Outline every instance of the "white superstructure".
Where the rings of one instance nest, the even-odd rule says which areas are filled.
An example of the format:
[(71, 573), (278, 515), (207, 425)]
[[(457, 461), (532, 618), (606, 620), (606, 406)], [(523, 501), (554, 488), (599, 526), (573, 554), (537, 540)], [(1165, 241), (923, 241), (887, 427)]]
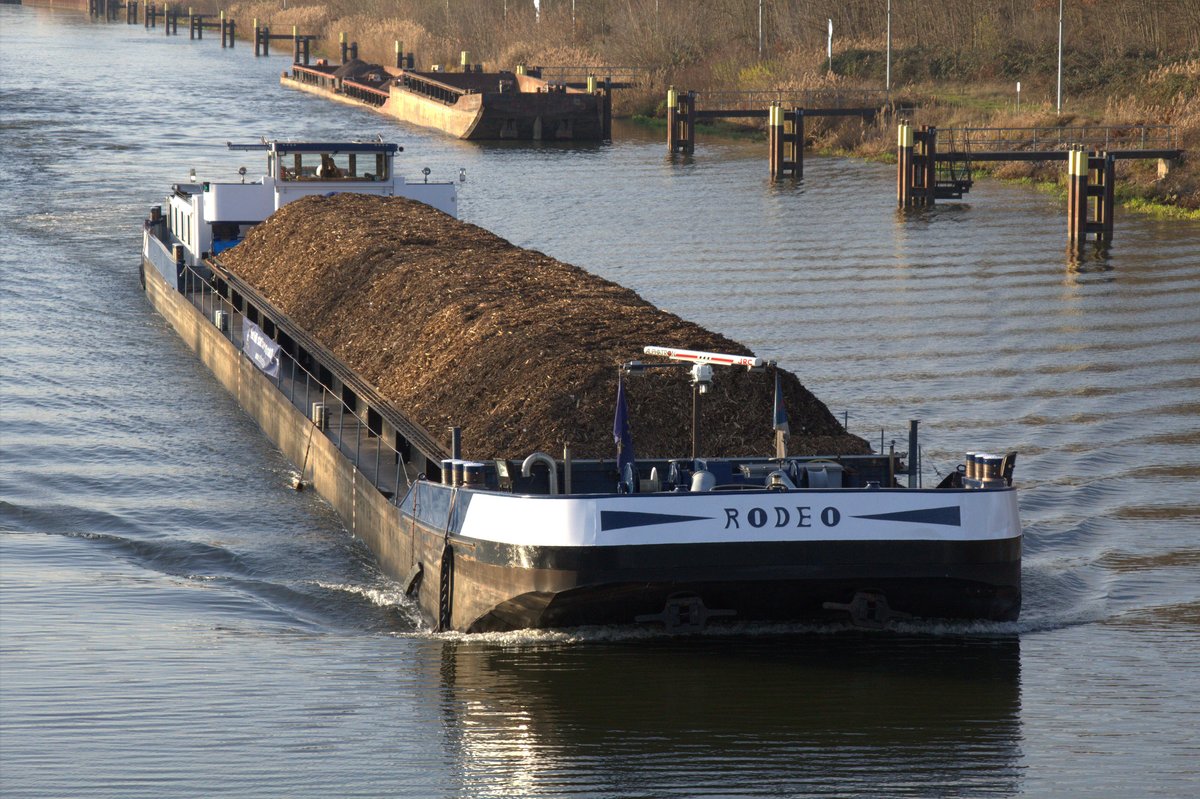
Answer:
[(267, 172), (256, 180), (246, 181), (243, 167), (241, 182), (196, 182), (193, 173), (192, 182), (176, 184), (164, 210), (169, 231), (184, 247), (186, 263), (193, 265), (238, 243), (248, 229), (285, 205), (308, 195), (349, 192), (386, 196), (402, 196), (422, 202), (457, 218), (457, 194), (454, 182), (410, 182), (394, 171), (394, 157), (401, 149), (397, 144), (378, 141), (358, 142), (285, 142), (272, 140), (253, 144), (229, 144), (230, 149), (267, 151)]

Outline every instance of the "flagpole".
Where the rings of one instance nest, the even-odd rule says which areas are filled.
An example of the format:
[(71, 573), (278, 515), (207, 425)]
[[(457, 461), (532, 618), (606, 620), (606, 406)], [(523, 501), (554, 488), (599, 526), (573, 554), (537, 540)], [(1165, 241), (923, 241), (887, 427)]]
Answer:
[(782, 462), (787, 456), (787, 440), (790, 430), (785, 407), (783, 401), (781, 381), (778, 366), (775, 366), (775, 390), (772, 425), (775, 432), (775, 456)]

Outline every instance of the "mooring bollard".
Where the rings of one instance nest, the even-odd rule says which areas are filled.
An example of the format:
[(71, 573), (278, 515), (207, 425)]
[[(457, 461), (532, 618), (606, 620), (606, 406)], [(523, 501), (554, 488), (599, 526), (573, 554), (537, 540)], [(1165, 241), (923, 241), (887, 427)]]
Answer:
[(403, 50), (401, 42), (399, 40), (395, 40), (394, 44), (395, 62), (395, 67), (399, 69), (403, 67)]
[(341, 31), (339, 34), (339, 40), (341, 64), (346, 64), (348, 60), (348, 46), (345, 32)]

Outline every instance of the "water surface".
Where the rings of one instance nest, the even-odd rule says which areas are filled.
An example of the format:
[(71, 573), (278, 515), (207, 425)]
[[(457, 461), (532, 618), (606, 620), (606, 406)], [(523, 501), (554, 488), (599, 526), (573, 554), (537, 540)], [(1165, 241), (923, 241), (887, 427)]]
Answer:
[[(1200, 432), (1200, 225), (1118, 214), (1115, 242), (1105, 256), (1067, 257), (1063, 202), (1016, 186), (979, 182), (965, 203), (905, 216), (894, 209), (894, 173), (890, 166), (814, 157), (801, 187), (768, 185), (762, 143), (701, 141), (694, 159), (670, 160), (657, 136), (619, 125), (613, 146), (472, 146), (278, 87), (283, 58), (255, 59), (243, 41), (234, 50), (65, 13), (6, 6), (0, 8), (0, 782), (4, 796), (585, 796), (1195, 796), (1200, 785), (1200, 502), (1195, 498)], [(448, 179), (464, 168), (463, 218), (631, 287), (659, 306), (740, 340), (791, 369), (861, 436), (902, 444), (908, 418), (922, 419), (926, 481), (954, 466), (965, 449), (1017, 450), (1026, 546), (1024, 615), (1010, 625), (916, 626), (886, 633), (768, 626), (682, 639), (602, 630), (486, 636), (434, 635), (318, 496), (288, 490), (289, 465), (144, 301), (136, 280), (141, 218), (193, 167), (203, 179), (230, 179), (258, 156), (227, 153), (223, 143), (268, 135), (334, 139), (380, 132), (404, 144), (406, 172)]]

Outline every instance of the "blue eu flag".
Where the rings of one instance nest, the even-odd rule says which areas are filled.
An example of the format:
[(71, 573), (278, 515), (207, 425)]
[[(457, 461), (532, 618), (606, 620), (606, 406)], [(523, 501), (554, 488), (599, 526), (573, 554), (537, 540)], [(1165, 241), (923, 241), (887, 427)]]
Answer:
[(624, 474), (626, 464), (633, 464), (635, 459), (633, 444), (629, 424), (629, 414), (623, 381), (619, 377), (616, 409), (613, 426), (613, 436), (617, 449), (618, 472)]
[(790, 432), (788, 418), (784, 403), (780, 377), (777, 369), (775, 372), (775, 395), (774, 402), (773, 421), (772, 425), (774, 430), (787, 434)]

